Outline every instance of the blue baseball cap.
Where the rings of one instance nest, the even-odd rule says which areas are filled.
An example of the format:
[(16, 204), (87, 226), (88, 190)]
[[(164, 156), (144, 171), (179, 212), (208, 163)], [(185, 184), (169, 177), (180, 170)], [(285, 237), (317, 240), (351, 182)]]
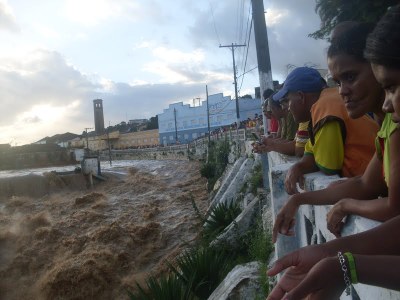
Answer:
[(298, 67), (291, 72), (287, 77), (282, 88), (272, 97), (274, 101), (279, 101), (283, 98), (290, 92), (298, 91), (307, 92), (317, 92), (322, 90), (326, 86), (326, 82), (321, 76), (319, 72), (315, 69), (307, 67)]

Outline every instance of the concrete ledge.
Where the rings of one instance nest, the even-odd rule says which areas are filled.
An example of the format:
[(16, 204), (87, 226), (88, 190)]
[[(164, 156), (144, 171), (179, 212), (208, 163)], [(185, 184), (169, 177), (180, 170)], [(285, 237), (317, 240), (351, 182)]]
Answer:
[[(332, 240), (336, 237), (328, 231), (326, 224), (326, 215), (331, 206), (318, 206), (302, 205), (299, 210), (296, 217), (295, 237), (288, 237), (280, 235), (275, 246), (275, 254), (276, 258), (280, 257), (298, 248), (313, 244), (319, 244)], [(269, 187), (271, 191), (271, 203), (273, 222), (280, 209), (287, 200), (288, 196), (284, 188), (284, 180), (288, 169), (298, 160), (278, 153), (272, 152), (268, 154), (268, 159), (269, 169), (263, 175), (269, 177)], [(350, 297), (342, 296), (341, 299), (386, 299), (391, 300), (400, 299), (400, 292), (393, 291), (385, 289), (358, 284), (354, 286), (354, 294)], [(381, 223), (358, 216), (349, 216), (342, 233), (345, 236), (362, 232), (378, 226)], [(305, 190), (310, 191), (324, 189), (331, 183), (339, 180), (339, 176), (327, 176), (319, 172), (305, 175)]]

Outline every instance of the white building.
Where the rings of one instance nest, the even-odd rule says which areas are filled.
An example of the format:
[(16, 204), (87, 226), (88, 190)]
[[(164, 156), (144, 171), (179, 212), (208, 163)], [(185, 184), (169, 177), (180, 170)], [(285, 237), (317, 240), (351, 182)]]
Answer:
[[(163, 113), (158, 114), (158, 119), (160, 143), (165, 145), (178, 143), (187, 143), (201, 136), (203, 136), (208, 132), (207, 113), (207, 101), (203, 100), (200, 106), (193, 107), (188, 104), (181, 102), (170, 104), (168, 108), (164, 109)], [(229, 126), (237, 121), (236, 110), (236, 102), (229, 96), (225, 96), (221, 93), (209, 96), (209, 119), (211, 131), (222, 126)], [(262, 113), (261, 108), (261, 99), (254, 99), (244, 98), (239, 100), (239, 117), (240, 121), (254, 118), (256, 114), (260, 115)]]

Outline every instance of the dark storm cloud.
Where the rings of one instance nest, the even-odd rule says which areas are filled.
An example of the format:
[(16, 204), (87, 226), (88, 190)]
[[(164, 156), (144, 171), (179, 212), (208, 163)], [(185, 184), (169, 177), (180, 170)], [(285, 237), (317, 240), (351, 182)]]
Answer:
[[(116, 124), (127, 119), (142, 118), (149, 118), (163, 112), (173, 102), (186, 102), (191, 99), (199, 97), (205, 100), (205, 83), (191, 83), (130, 85), (126, 83), (116, 82), (109, 82), (104, 85), (95, 82), (67, 63), (60, 53), (42, 50), (33, 53), (31, 59), (27, 62), (18, 62), (10, 63), (8, 71), (0, 70), (0, 85), (4, 87), (2, 91), (2, 108), (0, 112), (0, 127), (15, 123), (22, 112), (31, 111), (34, 106), (41, 105), (48, 105), (54, 107), (66, 107), (77, 101), (79, 102), (74, 109), (73, 113), (69, 113), (62, 117), (59, 124), (53, 128), (55, 134), (70, 131), (80, 134), (84, 128), (93, 125), (93, 99), (99, 98), (103, 99), (105, 120), (106, 124)], [(23, 122), (34, 124), (42, 121), (37, 115), (24, 117)], [(204, 75), (198, 75), (195, 70), (183, 69), (181, 73), (191, 77), (199, 76), (198, 79), (204, 79)]]
[(59, 53), (39, 50), (32, 53), (32, 58), (26, 62), (8, 62), (8, 69), (0, 69), (0, 84), (3, 88), (1, 92), (2, 100), (2, 108), (0, 114), (0, 126), (4, 126), (16, 121), (17, 115), (24, 111), (28, 111), (36, 105), (64, 106), (88, 94), (96, 87), (91, 83), (85, 77), (72, 67), (67, 65), (64, 59)]
[(127, 119), (142, 118), (149, 118), (163, 112), (163, 110), (167, 108), (170, 103), (183, 101), (183, 102), (205, 94), (205, 86), (202, 84), (158, 84), (154, 85), (150, 84), (144, 85), (134, 86), (124, 83), (115, 83), (113, 93), (104, 93), (97, 95), (103, 99), (105, 120), (112, 120), (111, 123), (119, 122)]
[[(270, 51), (273, 77), (284, 78), (286, 75), (288, 65), (294, 65), (299, 66), (306, 65), (314, 65), (320, 68), (326, 68), (325, 49), (327, 45), (325, 41), (317, 41), (308, 37), (308, 34), (317, 30), (320, 22), (319, 18), (315, 13), (315, 1), (311, 0), (292, 0), (282, 1), (274, 0), (265, 2), (265, 8), (269, 13), (265, 15), (272, 20), (267, 20), (269, 45)], [(214, 19), (210, 9), (200, 12), (196, 15), (196, 19), (189, 30), (189, 35), (194, 45), (201, 46), (215, 47), (220, 41), (221, 44), (242, 43), (246, 41), (245, 39), (237, 40), (238, 35), (237, 28), (237, 6), (228, 1), (212, 1)], [(254, 40), (252, 39), (250, 43), (248, 62), (248, 67), (257, 65)], [(244, 18), (243, 25), (245, 29), (248, 15), (248, 5), (243, 15)], [(239, 55), (238, 56), (238, 65), (243, 64)], [(218, 35), (215, 33), (214, 24), (214, 20), (217, 31)]]

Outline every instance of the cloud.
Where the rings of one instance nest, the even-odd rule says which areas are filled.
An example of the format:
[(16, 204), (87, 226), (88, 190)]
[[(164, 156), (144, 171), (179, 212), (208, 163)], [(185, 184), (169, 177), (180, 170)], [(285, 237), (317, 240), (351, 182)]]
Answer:
[(25, 123), (39, 123), (41, 120), (39, 116), (33, 115), (35, 116), (27, 117), (26, 118), (22, 120)]
[(111, 0), (87, 0), (83, 1), (79, 0), (66, 0), (64, 10), (66, 15), (69, 20), (86, 26), (94, 26), (100, 24), (100, 23), (112, 18), (117, 18), (121, 16), (139, 19), (144, 15), (139, 13), (140, 7), (138, 1), (130, 0), (121, 0), (117, 1)]
[[(14, 139), (16, 143), (21, 144), (34, 142), (46, 136), (67, 132), (81, 133), (85, 127), (93, 127), (93, 99), (99, 98), (103, 99), (105, 120), (106, 124), (116, 124), (124, 120), (136, 118), (149, 118), (163, 111), (170, 103), (182, 101), (186, 102), (196, 97), (205, 98), (205, 84), (197, 82), (187, 83), (169, 83), (151, 84), (143, 82), (139, 85), (117, 82), (98, 76), (87, 76), (66, 61), (64, 57), (57, 52), (45, 50), (37, 50), (27, 55), (28, 59), (14, 58), (8, 58), (0, 61), (0, 85), (4, 87), (0, 92), (0, 97), (2, 101), (0, 112), (0, 143), (7, 143)], [(216, 87), (217, 82), (213, 87), (220, 92)]]
[[(45, 50), (37, 50), (27, 55), (28, 59), (14, 58), (3, 58), (0, 62), (0, 83), (3, 87), (0, 92), (0, 96), (2, 100), (0, 114), (0, 130), (9, 126), (13, 129), (8, 135), (15, 135), (18, 131), (19, 140), (32, 142), (31, 138), (40, 136), (49, 131), (68, 131), (61, 124), (65, 123), (74, 128), (74, 123), (69, 123), (68, 119), (64, 120), (64, 116), (68, 118), (68, 112), (74, 108), (71, 104), (83, 101), (92, 95), (96, 85), (91, 82), (75, 68), (67, 64), (65, 60), (59, 53)], [(43, 124), (45, 128), (36, 127), (36, 133), (31, 132), (27, 124)]]
[[(308, 34), (318, 29), (319, 19), (314, 10), (315, 4), (315, 0), (291, 0), (283, 1), (273, 0), (267, 2), (265, 8), (266, 12), (266, 19), (273, 77), (282, 81), (286, 76), (288, 63), (298, 66), (311, 63), (321, 68), (326, 68), (325, 48), (327, 47), (326, 41), (317, 41), (308, 37)], [(210, 8), (206, 10), (198, 12), (192, 25), (188, 31), (188, 37), (195, 47), (214, 48), (220, 43), (224, 45), (234, 43), (240, 44), (246, 41), (236, 39), (239, 35), (235, 26), (232, 26), (232, 22), (225, 21), (232, 19), (236, 14), (237, 7), (229, 1), (214, 1), (212, 6), (213, 10), (213, 15)], [(247, 63), (247, 70), (252, 67), (257, 65), (254, 39), (252, 38), (250, 43), (249, 52)], [(244, 55), (238, 55), (243, 52), (238, 48), (237, 55), (237, 65), (241, 67), (244, 63)], [(214, 24), (217, 30), (217, 34), (215, 33)], [(247, 9), (244, 17), (247, 18)]]
[(152, 52), (154, 60), (145, 64), (143, 68), (144, 71), (155, 74), (160, 77), (159, 82), (166, 83), (184, 83), (205, 82), (205, 74), (203, 62), (204, 62), (205, 56), (203, 51), (198, 49), (188, 52), (181, 51), (181, 50), (163, 47), (156, 47)]
[[(105, 122), (113, 124), (135, 118), (148, 118), (162, 112), (170, 103), (181, 102), (189, 103), (194, 98), (201, 97), (204, 101), (206, 83), (210, 94), (222, 92), (226, 95), (233, 95), (232, 59), (229, 48), (219, 49), (219, 45), (247, 42), (243, 34), (240, 41), (236, 24), (237, 6), (226, 0), (222, 1), (212, 0), (212, 13), (209, 3), (181, 0), (172, 1), (152, 0), (145, 1), (131, 0), (67, 0), (60, 11), (59, 23), (44, 15), (32, 15), (34, 20), (39, 17), (47, 27), (35, 27), (35, 23), (21, 13), (17, 14), (21, 24), (34, 30), (22, 30), (22, 32), (39, 32), (41, 39), (31, 36), (18, 39), (18, 35), (14, 35), (9, 47), (17, 56), (0, 57), (0, 97), (1, 101), (0, 118), (0, 144), (15, 140), (20, 144), (32, 142), (48, 136), (67, 131), (81, 133), (85, 127), (93, 127), (93, 99), (103, 98)], [(315, 2), (311, 0), (271, 0), (266, 3), (268, 32), (273, 78), (281, 80), (285, 78), (288, 65), (301, 65), (313, 63), (322, 67), (326, 66), (324, 48), (326, 43), (308, 38), (307, 34), (317, 29), (319, 20), (314, 11)], [(0, 28), (15, 31), (18, 27), (12, 11), (5, 1), (0, 0)], [(245, 75), (241, 94), (254, 93), (253, 87), (248, 82), (258, 83), (258, 73), (256, 69)], [(246, 71), (257, 66), (254, 37), (250, 41)], [(238, 75), (242, 75), (246, 49), (242, 47), (235, 52)], [(23, 53), (24, 49), (35, 49), (39, 44), (55, 50), (44, 49)], [(247, 21), (248, 5), (243, 16)], [(93, 26), (90, 30), (84, 26)], [(65, 39), (66, 35), (74, 39)], [(135, 23), (140, 20), (144, 23)]]
[(17, 32), (19, 31), (19, 27), (17, 23), (16, 19), (11, 8), (8, 4), (7, 1), (3, 0), (4, 1), (0, 1), (0, 29), (9, 31), (13, 32)]
[(35, 31), (41, 35), (42, 36), (48, 39), (56, 39), (60, 38), (60, 34), (58, 32), (51, 28), (40, 24), (35, 24), (34, 27), (35, 27)]

